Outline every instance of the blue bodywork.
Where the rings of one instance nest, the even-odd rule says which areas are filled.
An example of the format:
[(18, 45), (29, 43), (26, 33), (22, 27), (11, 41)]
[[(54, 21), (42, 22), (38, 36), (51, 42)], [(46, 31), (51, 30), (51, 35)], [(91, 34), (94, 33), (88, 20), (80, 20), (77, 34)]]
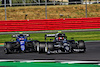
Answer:
[(27, 40), (27, 37), (24, 35), (21, 34), (17, 36), (19, 37), (16, 38), (17, 43), (18, 41), (19, 43), (22, 51), (26, 50), (25, 49), (25, 44)]
[(27, 37), (31, 36), (28, 34), (16, 34), (11, 36), (14, 38), (16, 38), (15, 42), (13, 39), (13, 41), (5, 42), (4, 45), (5, 50), (4, 48), (6, 54), (7, 51), (7, 53), (20, 52), (30, 52), (34, 51), (34, 45), (33, 40), (28, 40)]

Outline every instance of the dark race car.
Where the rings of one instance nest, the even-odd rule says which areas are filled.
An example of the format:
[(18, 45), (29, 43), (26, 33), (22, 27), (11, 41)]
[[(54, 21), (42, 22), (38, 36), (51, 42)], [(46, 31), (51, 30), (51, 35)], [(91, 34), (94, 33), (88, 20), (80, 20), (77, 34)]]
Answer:
[(29, 37), (29, 34), (18, 34), (14, 35), (11, 37), (16, 38), (16, 41), (10, 42), (5, 42), (4, 45), (4, 50), (5, 54), (16, 52), (26, 52), (26, 51), (30, 52), (34, 51), (34, 44), (32, 40), (27, 40), (27, 37)]
[[(66, 38), (65, 34), (59, 33), (55, 34), (46, 34), (45, 37), (45, 42), (39, 42), (39, 45), (37, 45), (37, 50), (39, 53), (44, 52), (48, 53), (46, 54), (57, 53), (68, 53), (79, 52), (84, 53), (86, 50), (85, 44), (83, 40), (78, 40), (80, 41), (75, 42), (75, 40), (67, 40), (67, 36)], [(47, 41), (47, 37), (54, 37), (54, 39), (55, 40), (51, 41), (53, 39), (50, 39), (50, 41)]]

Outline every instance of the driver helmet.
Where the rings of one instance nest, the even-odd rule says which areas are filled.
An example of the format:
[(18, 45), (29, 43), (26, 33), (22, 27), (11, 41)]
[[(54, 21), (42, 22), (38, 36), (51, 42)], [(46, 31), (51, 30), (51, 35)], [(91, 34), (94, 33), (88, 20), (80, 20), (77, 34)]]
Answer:
[(64, 37), (58, 37), (58, 41), (63, 40), (64, 40)]

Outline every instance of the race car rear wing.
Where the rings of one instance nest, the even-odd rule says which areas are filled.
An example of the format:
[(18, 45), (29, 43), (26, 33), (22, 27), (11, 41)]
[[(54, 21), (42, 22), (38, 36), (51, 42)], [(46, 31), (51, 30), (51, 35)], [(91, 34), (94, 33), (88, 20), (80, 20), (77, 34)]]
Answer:
[(46, 34), (45, 37), (55, 37), (56, 34)]
[(55, 34), (47, 34), (45, 35), (45, 39), (46, 41), (46, 37), (63, 37), (67, 38), (68, 37), (64, 35), (66, 34), (62, 34), (59, 33)]
[(45, 39), (46, 41), (46, 37), (55, 37), (57, 35), (55, 34), (45, 34)]
[(57, 37), (55, 36), (60, 37), (66, 37), (65, 34), (46, 34), (45, 37)]
[[(11, 36), (14, 38), (19, 37), (17, 36), (21, 34), (16, 34)], [(29, 37), (31, 35), (29, 34), (23, 34), (24, 36)]]

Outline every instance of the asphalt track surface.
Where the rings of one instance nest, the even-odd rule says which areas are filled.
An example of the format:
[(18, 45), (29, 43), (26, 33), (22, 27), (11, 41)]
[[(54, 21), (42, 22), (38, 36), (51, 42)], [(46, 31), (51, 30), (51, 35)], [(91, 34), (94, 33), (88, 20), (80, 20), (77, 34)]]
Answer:
[(31, 53), (20, 53), (8, 54), (4, 54), (3, 47), (0, 47), (0, 59), (16, 59), (20, 60), (18, 59), (25, 60), (96, 60), (100, 61), (100, 42), (86, 42), (86, 48), (87, 48), (85, 53), (78, 53), (64, 54), (55, 54), (47, 55), (44, 53), (38, 54), (40, 53), (35, 52)]

